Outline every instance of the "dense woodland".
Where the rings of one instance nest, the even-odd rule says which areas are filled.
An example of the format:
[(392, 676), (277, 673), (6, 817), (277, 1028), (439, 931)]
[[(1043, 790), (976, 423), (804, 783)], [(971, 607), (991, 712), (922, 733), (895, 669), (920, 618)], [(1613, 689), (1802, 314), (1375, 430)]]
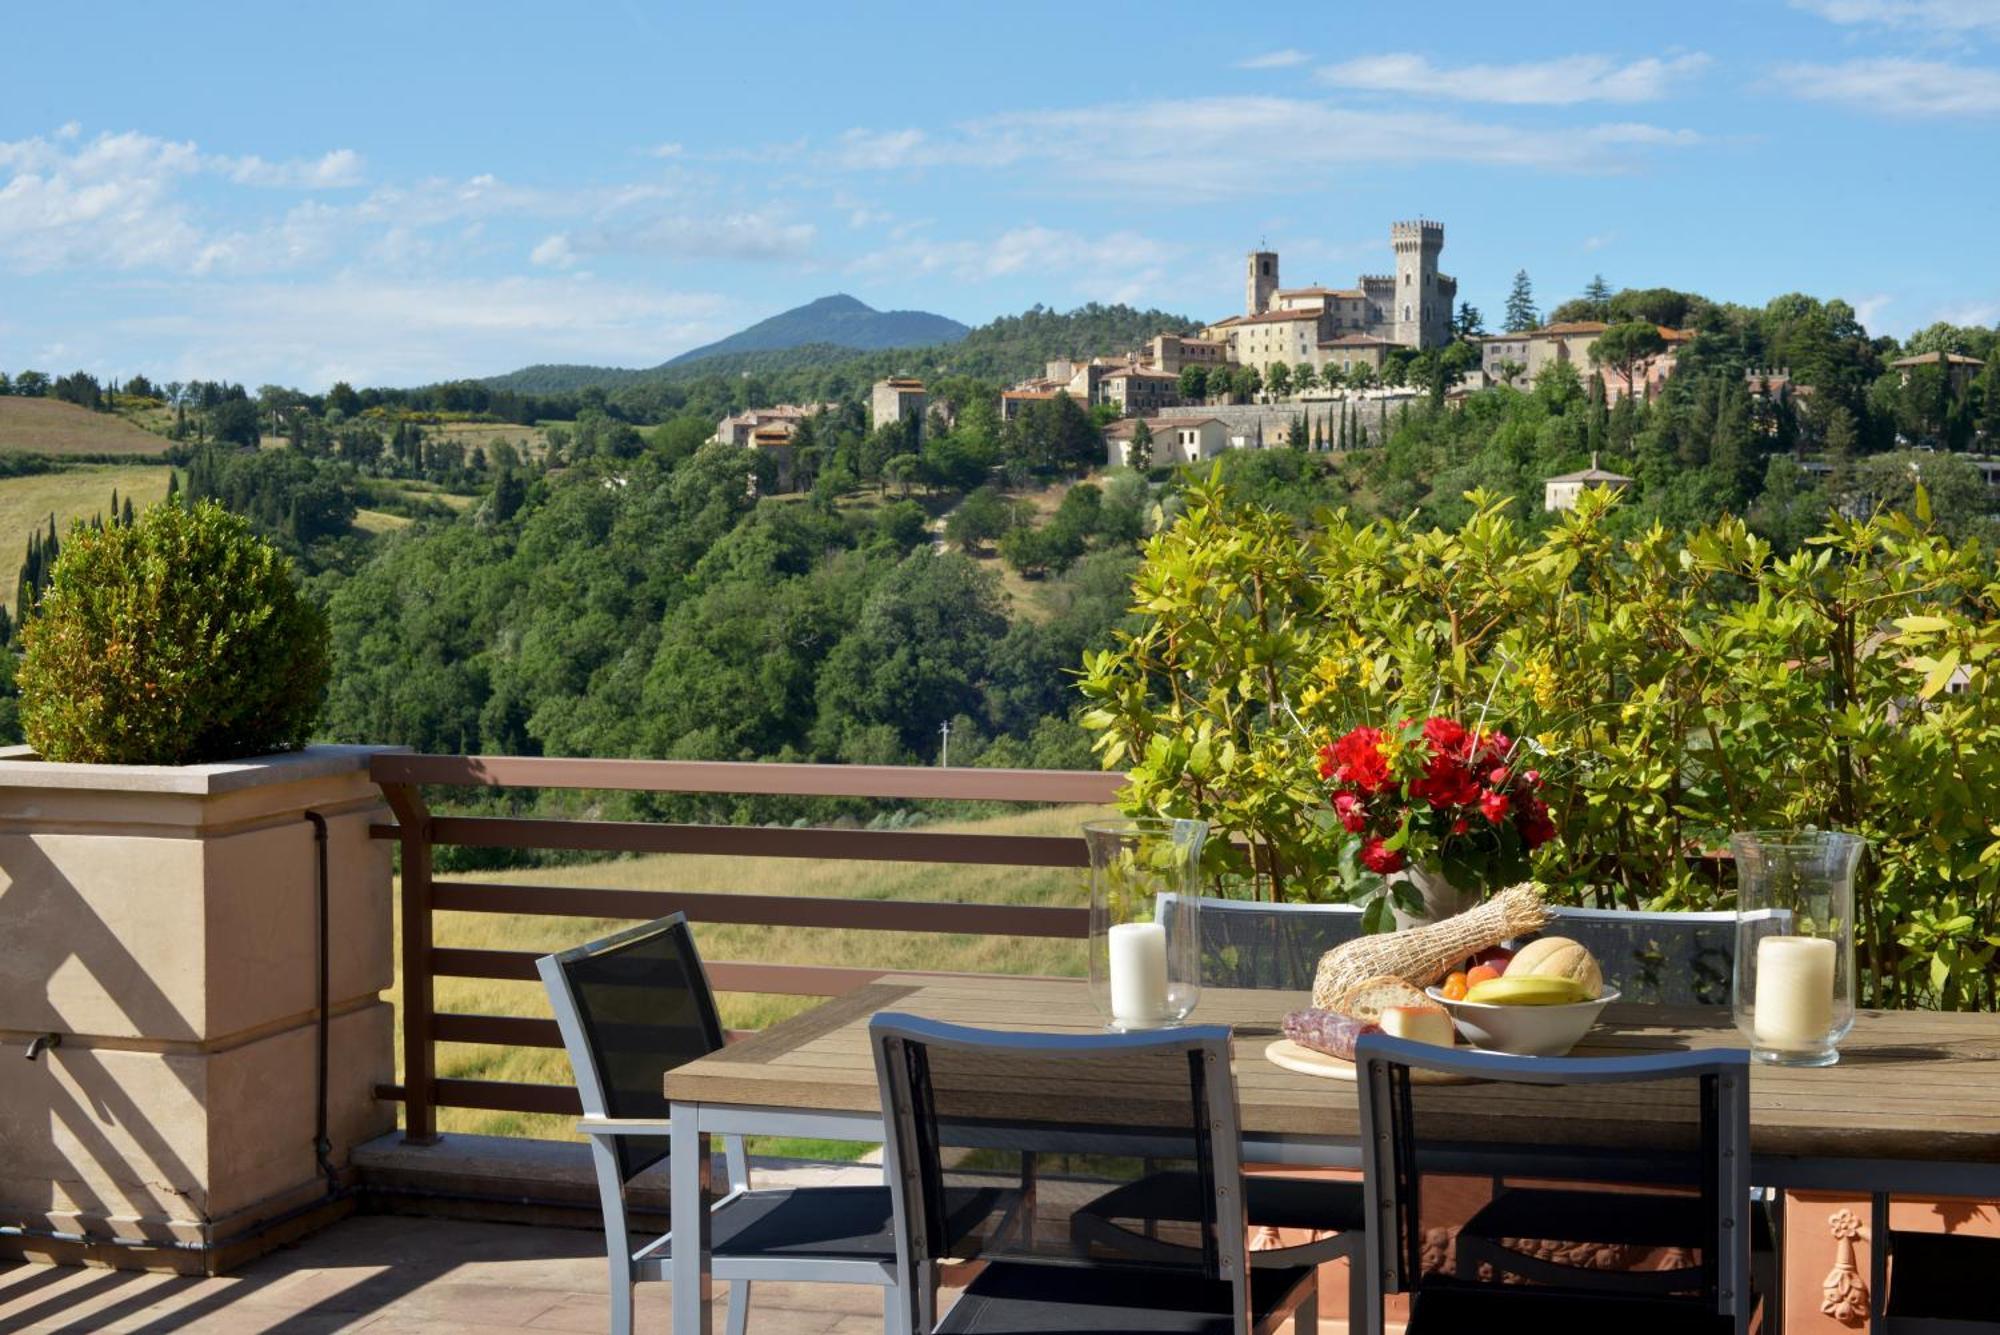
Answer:
[[(1103, 466), (1103, 418), (1060, 398), (1002, 424), (997, 391), (1051, 356), (1121, 349), (1190, 323), (1152, 312), (1093, 307), (1066, 316), (1035, 309), (940, 348), (856, 355), (802, 348), (577, 384), (539, 368), (497, 381), (306, 394), (276, 387), (0, 375), (0, 392), (57, 395), (98, 411), (144, 411), (171, 437), (179, 491), (220, 499), (289, 551), (332, 616), (337, 670), (323, 728), (327, 737), (460, 752), (929, 763), (949, 723), (952, 762), (1090, 766), (1075, 712), (1074, 669), (1125, 618), (1138, 544), (1176, 514), (1184, 480), (1165, 468), (1075, 480)], [(1363, 450), (1301, 436), (1292, 447), (1228, 455), (1217, 465), (1245, 496), (1308, 521), (1324, 507), (1457, 524), (1474, 486), (1512, 496), (1519, 521), (1541, 527), (1541, 480), (1591, 460), (1637, 479), (1618, 523), (1683, 527), (1735, 512), (1783, 551), (1820, 526), (1828, 511), (1905, 503), (1920, 479), (1942, 524), (1966, 537), (1991, 530), (1989, 492), (1963, 454), (2000, 440), (2000, 368), (1995, 331), (1935, 326), (1905, 342), (1869, 337), (1848, 305), (1793, 295), (1750, 309), (1668, 291), (1594, 292), (1550, 314), (1699, 329), (1661, 396), (1610, 407), (1569, 368), (1446, 404), (1438, 371), (1464, 350), (1401, 358), (1392, 374), (1432, 387)], [(797, 439), (792, 495), (739, 449), (706, 443), (718, 417), (748, 405), (833, 400)], [(870, 381), (891, 371), (925, 375), (936, 409), (922, 444), (900, 423), (869, 430), (861, 400)], [(1957, 384), (1928, 366), (1905, 378), (1886, 364), (1907, 352), (1941, 350), (1986, 358), (1981, 375)], [(463, 421), (519, 425), (522, 441), (466, 450), (444, 428)], [(415, 521), (397, 532), (365, 534), (353, 522), (364, 507)], [(1523, 279), (1507, 323), (1538, 318)], [(1809, 395), (1770, 393), (1775, 367)]]

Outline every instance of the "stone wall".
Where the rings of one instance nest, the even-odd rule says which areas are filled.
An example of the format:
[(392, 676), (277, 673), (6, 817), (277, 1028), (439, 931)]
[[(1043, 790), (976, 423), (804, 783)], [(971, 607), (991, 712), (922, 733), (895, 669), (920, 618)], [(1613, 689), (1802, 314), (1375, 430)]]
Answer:
[(1343, 401), (1351, 423), (1364, 426), (1375, 444), (1405, 405), (1420, 403), (1424, 395), (1415, 391), (1388, 391), (1337, 398), (1315, 398), (1291, 403), (1208, 406), (1180, 406), (1159, 410), (1160, 420), (1212, 417), (1222, 421), (1229, 437), (1246, 437), (1252, 448), (1260, 430), (1265, 449), (1282, 447), (1292, 423), (1301, 416), (1307, 417), (1309, 430), (1316, 424), (1324, 426), (1329, 442), (1337, 442)]

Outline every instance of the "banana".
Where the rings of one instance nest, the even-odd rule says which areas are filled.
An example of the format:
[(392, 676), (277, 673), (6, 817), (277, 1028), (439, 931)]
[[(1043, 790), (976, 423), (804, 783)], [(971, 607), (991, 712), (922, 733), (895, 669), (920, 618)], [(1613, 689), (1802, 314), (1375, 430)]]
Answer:
[(1567, 978), (1535, 975), (1516, 977), (1510, 975), (1482, 981), (1468, 990), (1464, 1000), (1475, 1003), (1513, 1005), (1551, 1005), (1570, 1004), (1590, 999), (1586, 989), (1577, 981)]

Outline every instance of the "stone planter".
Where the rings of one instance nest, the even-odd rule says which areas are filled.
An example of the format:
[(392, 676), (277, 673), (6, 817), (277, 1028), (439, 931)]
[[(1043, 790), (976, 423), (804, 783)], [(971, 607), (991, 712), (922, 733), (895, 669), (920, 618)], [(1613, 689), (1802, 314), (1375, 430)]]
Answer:
[[(389, 814), (366, 770), (370, 747), (316, 747), (297, 753), (188, 768), (45, 764), (20, 747), (0, 751), (0, 1120), (0, 1222), (23, 1231), (0, 1240), (1, 1253), (213, 1272), (303, 1229), (337, 1205), (314, 1150), (317, 1100), (318, 857), (311, 811), (328, 825), (328, 1132), (331, 1166), (342, 1172), (351, 1146), (394, 1127), (394, 1106), (374, 1098), (374, 1085), (393, 1079), (392, 1013), (379, 994), (392, 983), (390, 849), (367, 830)], [(60, 1038), (30, 1065), (22, 1051), (42, 1034)]]

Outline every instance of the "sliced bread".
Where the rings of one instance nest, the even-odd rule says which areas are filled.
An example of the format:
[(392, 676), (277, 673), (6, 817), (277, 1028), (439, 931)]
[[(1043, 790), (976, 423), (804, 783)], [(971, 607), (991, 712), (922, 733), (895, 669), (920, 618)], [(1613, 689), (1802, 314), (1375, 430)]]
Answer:
[(1380, 1024), (1383, 1009), (1395, 1006), (1426, 1006), (1432, 1004), (1424, 993), (1395, 975), (1381, 975), (1360, 981), (1345, 991), (1329, 1008), (1366, 1023)]

